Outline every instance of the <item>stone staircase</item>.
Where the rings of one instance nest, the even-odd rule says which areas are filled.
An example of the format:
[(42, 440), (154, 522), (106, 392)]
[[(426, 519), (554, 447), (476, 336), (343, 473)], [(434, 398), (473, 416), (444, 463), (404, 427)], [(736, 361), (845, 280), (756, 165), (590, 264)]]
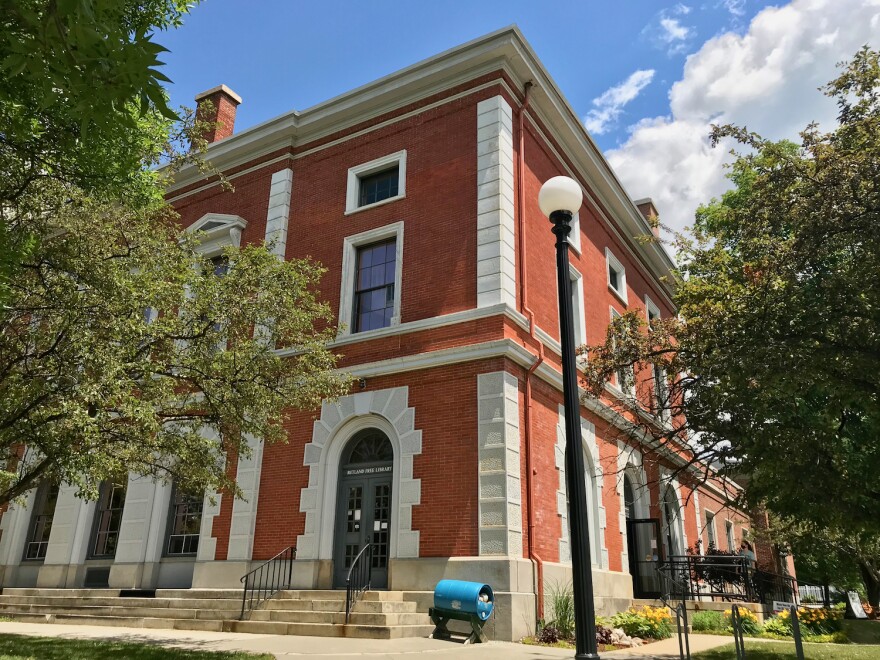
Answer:
[(38, 589), (6, 588), (0, 595), (0, 616), (24, 622), (216, 631), (249, 633), (385, 639), (428, 636), (433, 629), (426, 611), (419, 612), (416, 601), (405, 600), (403, 592), (367, 591), (354, 606), (349, 624), (345, 624), (345, 592), (333, 590), (298, 590), (282, 591), (240, 620), (241, 590), (160, 590), (120, 596), (120, 590), (102, 589)]

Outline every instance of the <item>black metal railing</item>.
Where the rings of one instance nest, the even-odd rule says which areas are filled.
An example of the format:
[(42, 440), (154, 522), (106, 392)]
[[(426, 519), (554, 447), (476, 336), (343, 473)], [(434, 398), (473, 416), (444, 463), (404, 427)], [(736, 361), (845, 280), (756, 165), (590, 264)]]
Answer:
[(264, 563), (251, 571), (241, 578), (243, 585), (243, 592), (240, 619), (244, 620), (246, 614), (251, 611), (283, 589), (289, 589), (292, 581), (292, 574), (296, 551), (294, 545), (286, 548)]
[(731, 613), (730, 618), (734, 639), (736, 658), (738, 660), (745, 660), (744, 632), (741, 614), (738, 606), (734, 603), (731, 607)]
[(373, 563), (373, 552), (371, 543), (367, 543), (360, 551), (353, 561), (349, 570), (346, 581), (346, 603), (345, 624), (349, 623), (351, 611), (355, 602), (365, 591), (369, 590), (371, 583)]
[(794, 579), (789, 576), (772, 573), (754, 568), (746, 557), (718, 555), (683, 555), (670, 557), (658, 565), (664, 597), (692, 600), (701, 597), (705, 597), (727, 601), (769, 603), (773, 601), (798, 602), (798, 593)]

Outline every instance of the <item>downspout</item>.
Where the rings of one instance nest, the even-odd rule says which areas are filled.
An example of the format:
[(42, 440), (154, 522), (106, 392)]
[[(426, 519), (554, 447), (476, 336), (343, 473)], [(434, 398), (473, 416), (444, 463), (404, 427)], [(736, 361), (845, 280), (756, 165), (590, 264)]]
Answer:
[(531, 426), (532, 398), (531, 378), (537, 369), (544, 361), (544, 343), (536, 338), (536, 328), (534, 311), (528, 306), (528, 283), (526, 263), (527, 243), (524, 236), (525, 225), (524, 214), (524, 115), (529, 105), (532, 82), (527, 82), (524, 87), (524, 98), (518, 114), (518, 134), (519, 142), (517, 172), (517, 227), (518, 239), (521, 312), (529, 319), (529, 336), (538, 345), (538, 355), (525, 375), (525, 408), (524, 415), (527, 501), (528, 519), (527, 534), (529, 557), (533, 564), (534, 584), (536, 595), (536, 620), (542, 620), (544, 616), (544, 593), (543, 560), (535, 549), (535, 535), (534, 486), (532, 460), (532, 430)]

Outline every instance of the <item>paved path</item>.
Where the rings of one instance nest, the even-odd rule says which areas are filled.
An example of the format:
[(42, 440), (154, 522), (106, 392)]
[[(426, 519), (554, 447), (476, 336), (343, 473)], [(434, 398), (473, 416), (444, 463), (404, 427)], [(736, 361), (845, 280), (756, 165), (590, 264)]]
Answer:
[[(502, 642), (464, 646), (456, 643), (422, 638), (379, 640), (186, 631), (131, 628), (0, 622), (0, 634), (15, 634), (73, 639), (103, 639), (211, 651), (242, 651), (273, 654), (279, 660), (297, 657), (318, 657), (324, 659), (353, 659), (378, 660), (423, 655), (430, 660), (501, 658), (505, 660), (550, 660), (573, 657), (573, 651)], [(639, 648), (603, 653), (601, 658), (618, 658), (622, 660), (665, 660), (679, 658), (676, 638)], [(729, 637), (703, 635), (691, 635), (691, 652), (713, 648), (731, 642)]]

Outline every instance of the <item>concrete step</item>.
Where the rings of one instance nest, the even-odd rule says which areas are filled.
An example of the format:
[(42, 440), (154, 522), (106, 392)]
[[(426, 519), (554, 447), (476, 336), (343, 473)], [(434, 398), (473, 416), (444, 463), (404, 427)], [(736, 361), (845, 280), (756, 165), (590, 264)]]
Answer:
[[(273, 598), (260, 605), (260, 609), (299, 611), (344, 612), (345, 608), (345, 601), (327, 600), (283, 599)], [(399, 612), (403, 613), (418, 611), (415, 603), (396, 601), (362, 600), (355, 603), (354, 611), (364, 612), (389, 613)]]
[(93, 616), (122, 616), (148, 618), (197, 619), (215, 619), (219, 620), (237, 617), (240, 613), (240, 608), (232, 609), (165, 608), (158, 608), (115, 606), (96, 606), (86, 605), (61, 607), (56, 605), (31, 604), (23, 605), (8, 605), (0, 604), (0, 614), (10, 612), (41, 614), (85, 614)]
[(0, 607), (21, 607), (41, 605), (60, 608), (85, 606), (106, 607), (156, 608), (165, 609), (240, 609), (241, 599), (207, 599), (161, 599), (139, 598), (69, 598), (54, 597), (46, 598), (38, 597), (0, 596)]
[[(252, 611), (247, 618), (250, 621), (265, 621), (295, 623), (324, 623), (341, 624), (345, 623), (345, 612), (324, 612), (280, 610), (260, 610)], [(361, 625), (393, 626), (398, 625), (427, 625), (429, 621), (427, 614), (421, 613), (382, 613), (358, 612), (351, 612), (351, 623)]]
[(41, 614), (8, 612), (4, 614), (17, 621), (33, 623), (44, 623), (141, 628), (219, 631), (223, 630), (223, 620), (204, 620), (161, 618), (148, 618), (124, 616), (94, 616), (86, 614)]

